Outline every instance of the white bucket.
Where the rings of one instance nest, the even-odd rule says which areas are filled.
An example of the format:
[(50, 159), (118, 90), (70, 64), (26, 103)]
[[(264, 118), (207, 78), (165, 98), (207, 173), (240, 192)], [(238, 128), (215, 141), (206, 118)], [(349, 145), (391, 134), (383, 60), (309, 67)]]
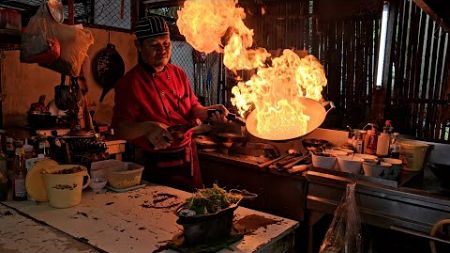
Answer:
[[(58, 170), (54, 172), (50, 173), (44, 173), (42, 174), (47, 190), (48, 197), (50, 205), (57, 208), (66, 208), (78, 205), (81, 201), (82, 194), (82, 190), (88, 186), (90, 182), (90, 177), (88, 174), (87, 170), (84, 166), (76, 165), (60, 165)], [(58, 174), (58, 171), (61, 171), (73, 168), (75, 167), (80, 167), (82, 170), (72, 173), (62, 174)], [(83, 179), (85, 176), (88, 177), (87, 183), (83, 185)]]
[(401, 140), (400, 143), (400, 158), (404, 165), (403, 169), (409, 171), (420, 171), (423, 167), (427, 153), (428, 149), (431, 146), (422, 142), (410, 140)]

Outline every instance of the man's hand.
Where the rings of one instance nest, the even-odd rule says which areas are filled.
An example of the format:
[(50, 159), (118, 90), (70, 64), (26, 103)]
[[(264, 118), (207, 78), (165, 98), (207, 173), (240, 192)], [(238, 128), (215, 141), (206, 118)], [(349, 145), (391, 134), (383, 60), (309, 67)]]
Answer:
[(206, 111), (208, 111), (208, 109), (213, 109), (221, 111), (223, 113), (221, 113), (217, 111), (212, 114), (209, 118), (213, 124), (224, 124), (228, 123), (228, 121), (226, 117), (229, 113), (229, 112), (225, 106), (221, 104), (215, 104), (217, 105), (213, 105), (206, 107)]
[(170, 141), (174, 139), (168, 130), (168, 126), (162, 123), (155, 122), (151, 122), (151, 124), (148, 124), (148, 130), (146, 136), (147, 138), (154, 147), (155, 150), (159, 150), (168, 148), (171, 146)]

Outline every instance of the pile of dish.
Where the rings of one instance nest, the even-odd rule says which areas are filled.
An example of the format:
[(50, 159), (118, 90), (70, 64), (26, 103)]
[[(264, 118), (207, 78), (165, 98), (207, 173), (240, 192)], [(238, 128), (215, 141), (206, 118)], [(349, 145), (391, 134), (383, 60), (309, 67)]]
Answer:
[(386, 179), (395, 180), (399, 175), (403, 165), (401, 159), (385, 158), (379, 158), (373, 155), (355, 153), (351, 150), (345, 149), (326, 149), (320, 152), (312, 152), (312, 165), (317, 168), (330, 169), (355, 174), (361, 174), (374, 177), (381, 177)]

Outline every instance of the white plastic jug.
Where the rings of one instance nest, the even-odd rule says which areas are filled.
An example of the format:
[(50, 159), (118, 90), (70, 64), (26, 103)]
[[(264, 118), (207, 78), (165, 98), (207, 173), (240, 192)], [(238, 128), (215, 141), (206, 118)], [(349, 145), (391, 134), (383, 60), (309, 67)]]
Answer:
[[(44, 180), (46, 186), (49, 202), (50, 205), (57, 208), (66, 208), (71, 207), (77, 205), (81, 202), (82, 190), (88, 186), (90, 182), (90, 177), (87, 171), (86, 167), (78, 165), (70, 164), (68, 165), (59, 165), (59, 169), (55, 172), (49, 173), (43, 173), (42, 176)], [(84, 177), (87, 177), (87, 181), (83, 186), (83, 181)]]

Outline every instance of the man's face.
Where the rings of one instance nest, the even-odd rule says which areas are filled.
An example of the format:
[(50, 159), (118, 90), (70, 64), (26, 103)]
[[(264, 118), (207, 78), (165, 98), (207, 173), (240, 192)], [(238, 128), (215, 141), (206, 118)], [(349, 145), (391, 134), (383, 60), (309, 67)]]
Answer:
[(138, 47), (142, 58), (145, 63), (154, 68), (158, 71), (161, 71), (168, 63), (171, 57), (171, 43), (169, 35), (163, 35), (145, 39)]

